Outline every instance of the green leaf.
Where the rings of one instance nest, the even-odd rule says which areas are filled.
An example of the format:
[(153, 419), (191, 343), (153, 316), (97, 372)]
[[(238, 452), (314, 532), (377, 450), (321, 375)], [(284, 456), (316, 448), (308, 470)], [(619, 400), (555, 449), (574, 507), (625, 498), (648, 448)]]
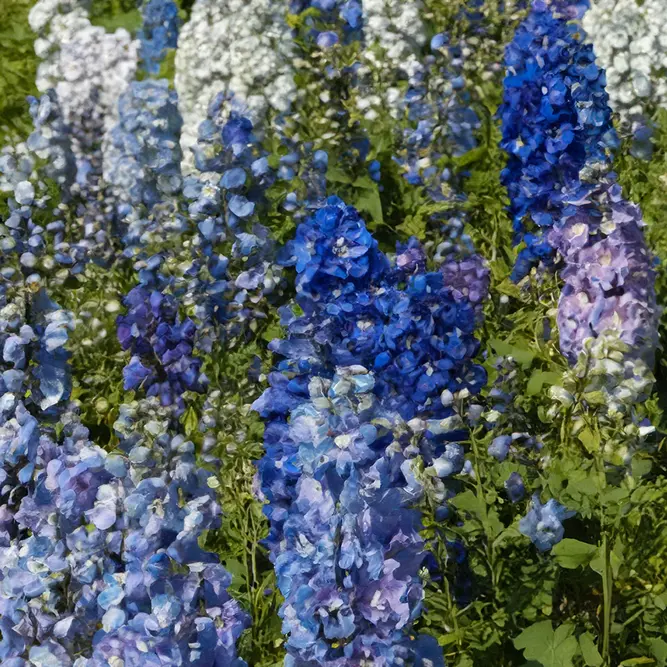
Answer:
[(482, 505), (476, 495), (472, 491), (468, 490), (454, 497), (450, 502), (454, 506), (458, 509), (478, 516), (482, 514)]
[(595, 545), (588, 544), (575, 539), (565, 538), (553, 547), (552, 553), (560, 566), (567, 569), (572, 569), (589, 564), (599, 548)]
[(129, 11), (115, 14), (110, 16), (98, 17), (93, 18), (92, 24), (103, 27), (108, 32), (113, 32), (119, 28), (125, 28), (131, 33), (137, 30), (142, 24), (142, 17), (141, 12), (137, 9), (133, 9)]
[(637, 658), (633, 658), (625, 660), (619, 664), (619, 667), (631, 667), (635, 665), (650, 664), (655, 664), (655, 659), (643, 656)]
[(651, 648), (651, 652), (657, 660), (659, 666), (664, 667), (667, 663), (667, 642), (660, 638), (653, 638), (649, 640), (649, 644)]
[(181, 423), (183, 424), (186, 436), (190, 437), (191, 434), (196, 432), (198, 427), (199, 422), (196, 410), (193, 406), (189, 406), (186, 410), (181, 418)]
[(525, 367), (529, 367), (536, 355), (533, 352), (525, 348), (510, 344), (508, 342), (498, 339), (490, 339), (490, 345), (499, 356), (511, 356), (520, 364)]
[(338, 168), (334, 166), (330, 166), (326, 173), (326, 177), (327, 181), (334, 183), (338, 183), (351, 184), (352, 180), (350, 176), (342, 169)]
[(360, 189), (377, 189), (377, 183), (371, 178), (367, 174), (359, 177), (353, 182), (353, 186)]
[(413, 236), (419, 239), (424, 239), (426, 232), (426, 220), (422, 217), (417, 215), (415, 216), (406, 216), (404, 222), (396, 226), (396, 230), (403, 233), (407, 237)]
[(600, 451), (600, 440), (598, 435), (593, 433), (589, 428), (583, 428), (578, 434), (578, 438), (583, 444), (585, 449), (590, 453), (595, 453)]
[(523, 651), (524, 657), (528, 660), (535, 660), (545, 667), (572, 667), (572, 660), (578, 649), (577, 639), (573, 636), (574, 626), (569, 623), (561, 625), (554, 631), (550, 621), (541, 621), (527, 628), (517, 637), (513, 641), (516, 648)]
[(601, 576), (603, 575), (605, 564), (605, 560), (603, 551), (601, 545), (596, 552), (595, 556), (591, 560), (589, 564), (591, 569)]
[(378, 189), (376, 188), (372, 190), (363, 190), (353, 204), (359, 211), (363, 211), (370, 214), (374, 222), (379, 225), (384, 223), (381, 200)]
[(465, 153), (465, 154), (460, 157), (455, 159), (456, 167), (465, 167), (486, 157), (488, 150), (486, 146), (482, 145)]
[(547, 371), (534, 371), (527, 384), (526, 393), (530, 396), (538, 394), (542, 389), (545, 384), (549, 386), (558, 384), (561, 381), (562, 377), (559, 373)]
[(268, 326), (262, 334), (262, 339), (268, 342), (270, 342), (277, 338), (280, 338), (283, 334), (283, 329), (277, 321)]
[(588, 667), (599, 667), (604, 662), (595, 644), (593, 636), (588, 631), (579, 637), (579, 643), (585, 663)]

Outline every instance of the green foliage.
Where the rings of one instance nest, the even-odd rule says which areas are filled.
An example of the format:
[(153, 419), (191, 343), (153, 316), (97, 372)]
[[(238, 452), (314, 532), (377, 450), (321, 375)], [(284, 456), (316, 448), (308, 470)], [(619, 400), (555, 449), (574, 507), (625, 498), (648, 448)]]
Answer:
[[(667, 355), (658, 352), (657, 396), (634, 408), (634, 422), (649, 419), (659, 432), (640, 449), (632, 449), (636, 436), (628, 419), (606, 417), (601, 395), (589, 390), (587, 377), (572, 373), (559, 351), (555, 318), (561, 283), (553, 275), (535, 273), (516, 286), (508, 278), (516, 256), (500, 173), (506, 158), (498, 147), (499, 129), (494, 114), (502, 92), (497, 78), (484, 78), (484, 65), (497, 59), (521, 13), (502, 14), (494, 1), (486, 7), (490, 41), (476, 53), (481, 65), (469, 73), (481, 125), (478, 148), (455, 160), (444, 159), (443, 166), (468, 173), (464, 183), (468, 234), (490, 265), (491, 287), (479, 336), (482, 343), (479, 359), (489, 374), (489, 385), (479, 400), (488, 408), (492, 384), (501, 383), (514, 395), (505, 412), (474, 426), (465, 444), (476, 474), (453, 479), (452, 520), (436, 521), (432, 496), (424, 500), (424, 537), (437, 563), (439, 575), (426, 573), (425, 611), (415, 629), (435, 635), (446, 652), (447, 664), (456, 667), (491, 664), (501, 667), (556, 667), (667, 664), (667, 484), (663, 408), (667, 403)], [(232, 593), (253, 616), (253, 626), (242, 637), (239, 651), (251, 667), (278, 667), (284, 654), (274, 573), (262, 543), (269, 527), (251, 487), (257, 460), (263, 455), (261, 421), (248, 407), (263, 390), (272, 359), (266, 344), (282, 333), (275, 310), (264, 320), (255, 320), (241, 336), (218, 342), (203, 367), (219, 397), (216, 407), (216, 464), (202, 456), (202, 465), (211, 465), (224, 516), (221, 528), (206, 535), (206, 546), (216, 551), (233, 576)], [(360, 116), (355, 100), (356, 92), (342, 73), (359, 55), (357, 45), (337, 46), (324, 54), (304, 40), (304, 14), (290, 17), (304, 65), (296, 79), (304, 97), (298, 116), (288, 119), (285, 132), (329, 151), (328, 189), (360, 209), (385, 250), (414, 235), (431, 246), (443, 240), (430, 218), (444, 209), (404, 179), (394, 158), (397, 145), (395, 122), (384, 109), (372, 123)], [(115, 338), (116, 305), (134, 284), (132, 266), (119, 263), (112, 272), (90, 264), (81, 278), (54, 284), (53, 298), (81, 321), (69, 343), (75, 380), (73, 397), (82, 404), (82, 418), (99, 444), (113, 448), (112, 425), (124, 398), (121, 373), (126, 357)], [(27, 16), (31, 0), (6, 0), (0, 7), (0, 144), (11, 134), (25, 135), (30, 131), (24, 96), (33, 91), (36, 66)], [(667, 298), (667, 111), (657, 114), (656, 152), (649, 164), (630, 157), (626, 146), (615, 163), (626, 196), (643, 207), (648, 243), (657, 257), (657, 290), (660, 304)], [(519, 530), (519, 520), (528, 511), (528, 498), (511, 504), (503, 483), (516, 471), (532, 489), (554, 498), (578, 515), (566, 522), (566, 537), (549, 552), (541, 554)], [(288, 192), (305, 193), (303, 172), (289, 182), (277, 181), (268, 192), (269, 209), (265, 223), (281, 244), (294, 235), (295, 223), (282, 207)], [(141, 19), (134, 0), (94, 0), (91, 20), (109, 31), (121, 26), (135, 32)], [(466, 33), (466, 21), (454, 21), (463, 1), (425, 0), (429, 36), (444, 29), (459, 37)], [(533, 434), (544, 446), (499, 463), (486, 452), (494, 436), (517, 432)], [(203, 397), (190, 397), (181, 421), (186, 434), (201, 449)], [(264, 138), (274, 166), (287, 151), (273, 125)], [(351, 138), (369, 138), (371, 149), (365, 162), (349, 147)], [(466, 564), (455, 562), (450, 545), (462, 539), (469, 550)], [(368, 176), (367, 163), (376, 158), (381, 164), (382, 188)], [(572, 393), (572, 405), (560, 404), (552, 397), (557, 389)], [(173, 80), (173, 51), (159, 74)], [(328, 64), (339, 74), (324, 82), (320, 72)], [(180, 0), (180, 10), (186, 19), (193, 0)], [(660, 333), (664, 349), (667, 315), (663, 315)], [(287, 290), (277, 301), (286, 302), (291, 294)], [(259, 381), (249, 371), (260, 366)]]
[(28, 14), (33, 2), (32, 0), (3, 0), (0, 4), (0, 147), (4, 146), (10, 138), (25, 138), (31, 130), (31, 121), (26, 100), (27, 95), (37, 95), (35, 80), (38, 62), (33, 46), (35, 36), (28, 23)]
[(131, 33), (135, 33), (137, 29), (141, 26), (142, 19), (140, 10), (138, 9), (136, 0), (93, 0), (90, 9), (90, 19), (92, 24), (104, 27), (107, 32), (113, 32), (118, 28), (125, 28)]
[(550, 621), (544, 621), (532, 625), (527, 628), (514, 640), (514, 644), (517, 649), (523, 650), (524, 655), (527, 659), (536, 661), (544, 667), (573, 667), (573, 658), (578, 649), (577, 639), (573, 636), (574, 626), (568, 623), (559, 626), (554, 630)]

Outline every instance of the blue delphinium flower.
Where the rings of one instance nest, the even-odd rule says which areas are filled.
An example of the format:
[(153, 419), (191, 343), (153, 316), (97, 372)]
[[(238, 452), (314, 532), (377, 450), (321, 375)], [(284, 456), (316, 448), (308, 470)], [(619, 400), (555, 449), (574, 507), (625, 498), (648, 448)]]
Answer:
[(202, 360), (193, 354), (196, 329), (195, 323), (189, 318), (181, 319), (178, 314), (178, 304), (172, 296), (137, 285), (123, 300), (128, 312), (117, 319), (119, 341), (123, 350), (130, 350), (133, 356), (123, 371), (125, 390), (143, 388), (148, 396), (158, 396), (163, 405), (175, 405), (179, 413), (184, 409), (183, 392), (188, 391), (202, 392), (207, 379), (201, 373)]
[(532, 497), (531, 507), (527, 515), (520, 520), (519, 525), (520, 532), (531, 540), (540, 551), (548, 551), (556, 544), (561, 541), (564, 535), (564, 528), (561, 522), (575, 515), (575, 512), (569, 511), (552, 498), (543, 506), (538, 495)]
[(499, 461), (502, 462), (507, 458), (512, 442), (511, 436), (503, 435), (505, 436), (499, 436), (494, 439), (488, 449), (488, 453)]
[[(269, 304), (279, 298), (283, 287), (282, 268), (275, 262), (276, 248), (271, 232), (259, 222), (264, 219), (268, 208), (266, 191), (280, 175), (268, 165), (268, 157), (254, 133), (251, 121), (236, 111), (227, 96), (220, 94), (211, 101), (207, 120), (200, 125), (198, 142), (193, 148), (196, 171), (185, 179), (184, 194), (189, 201), (188, 214), (198, 233), (193, 249), (192, 265), (188, 272), (195, 312), (200, 325), (200, 338), (204, 339), (203, 329), (214, 324), (225, 327), (216, 329), (218, 336), (224, 330), (226, 336), (239, 336), (252, 321), (267, 319)], [(226, 242), (229, 257), (219, 251)]]
[(523, 499), (525, 492), (525, 487), (521, 475), (516, 472), (512, 472), (504, 484), (507, 495), (511, 502), (515, 503)]
[(179, 25), (178, 6), (171, 0), (146, 0), (141, 7), (143, 22), (137, 36), (141, 43), (140, 56), (143, 66), (149, 74), (157, 74), (160, 69), (160, 63), (164, 58), (168, 49), (174, 49), (177, 45)]
[(296, 238), (285, 246), (282, 262), (296, 267), (296, 303), (302, 314), (297, 315), (289, 305), (281, 309), (282, 323), (288, 334), (286, 339), (271, 341), (269, 348), (284, 358), (269, 377), (270, 387), (254, 406), (267, 423), (265, 434), (266, 455), (259, 464), (262, 491), (269, 502), (265, 509), (273, 524), (269, 544), (279, 539), (286, 508), (292, 501), (298, 473), (294, 466), (295, 447), (286, 430), (289, 413), (308, 396), (308, 381), (314, 375), (330, 377), (335, 367), (360, 365), (375, 373), (375, 393), (406, 421), (417, 418), (423, 421), (425, 456), (428, 466), (445, 454), (447, 444), (463, 433), (450, 401), (443, 401), (440, 394), (465, 389), (475, 393), (487, 380), (483, 369), (471, 362), (479, 346), (473, 335), (488, 282), (488, 271), (476, 260), (459, 263), (445, 262), (441, 271), (425, 272), (423, 254), (416, 243), (399, 250), (394, 266), (381, 251), (356, 210), (333, 196), (297, 229)]
[(581, 170), (587, 163), (608, 161), (608, 150), (617, 145), (617, 139), (612, 125), (604, 72), (596, 64), (592, 46), (584, 43), (580, 26), (569, 20), (578, 14), (569, 3), (547, 3), (542, 0), (535, 0), (528, 18), (520, 25), (512, 42), (506, 47), (505, 60), (507, 74), (504, 83), (504, 99), (499, 111), (503, 134), (501, 145), (510, 157), (501, 179), (508, 189), (516, 243), (524, 242), (526, 247), (520, 251), (512, 278), (519, 281), (540, 261), (549, 265), (556, 252), (549, 247), (545, 234), (558, 221), (564, 208), (563, 193), (578, 184)]
[(471, 98), (463, 73), (464, 58), (461, 44), (453, 42), (447, 34), (439, 33), (433, 37), (430, 44), (431, 52), (411, 74), (407, 91), (399, 103), (397, 113), (405, 119), (399, 153), (394, 158), (404, 171), (404, 177), (410, 184), (423, 187), (428, 197), (436, 203), (447, 204), (447, 209), (433, 214), (433, 222), (439, 225), (447, 239), (442, 245), (449, 252), (462, 249), (469, 253), (473, 247), (468, 237), (463, 235), (464, 217), (461, 206), (465, 201), (461, 186), (464, 173), (455, 174), (448, 168), (442, 169), (437, 166), (443, 157), (457, 158), (476, 147), (475, 131), (480, 127), (480, 120), (470, 104)]
[(120, 216), (128, 219), (128, 238), (134, 242), (140, 241), (148, 222), (142, 222), (142, 217), (160, 202), (164, 205), (169, 197), (180, 192), (182, 181), (180, 170), (181, 152), (178, 140), (182, 123), (178, 109), (175, 91), (169, 89), (167, 80), (134, 81), (121, 97), (119, 103), (119, 123), (110, 132), (110, 141), (104, 156), (104, 176), (121, 203), (117, 208)]
[(155, 423), (148, 425), (143, 437), (136, 416), (129, 440), (125, 438), (129, 414), (119, 423), (122, 454), (110, 454), (92, 444), (74, 412), (62, 415), (63, 437), (58, 443), (43, 435), (40, 441), (33, 486), (22, 499), (15, 519), (19, 530), (5, 548), (0, 573), (3, 595), (0, 604), (0, 625), (3, 633), (0, 654), (4, 660), (45, 652), (54, 656), (80, 655), (78, 663), (88, 667), (112, 664), (114, 657), (130, 660), (130, 664), (160, 659), (173, 666), (205, 660), (202, 664), (245, 665), (235, 655), (235, 643), (249, 619), (226, 591), (231, 578), (212, 554), (203, 551), (198, 544), (201, 532), (218, 526), (220, 510), (207, 480), (211, 474), (195, 467), (194, 446), (180, 436), (155, 435)]
[[(488, 271), (476, 257), (464, 262), (445, 261), (440, 271), (427, 272), (425, 252), (415, 240), (398, 247), (393, 261), (383, 254), (356, 210), (332, 196), (297, 228), (296, 236), (284, 249), (280, 262), (296, 268), (296, 311), (288, 305), (281, 312), (287, 338), (271, 342), (270, 348), (283, 358), (269, 378), (271, 386), (253, 406), (266, 421), (264, 458), (258, 464), (259, 484), (271, 526), (267, 542), (287, 601), (282, 613), (294, 664), (312, 664), (307, 661), (365, 658), (388, 664), (405, 649), (403, 629), (419, 611), (402, 603), (406, 595), (411, 600), (408, 583), (386, 580), (387, 594), (400, 596), (385, 608), (396, 610), (391, 614), (355, 602), (366, 583), (389, 575), (375, 564), (374, 575), (350, 576), (350, 583), (333, 587), (335, 560), (325, 567), (304, 544), (290, 541), (304, 535), (310, 507), (324, 513), (313, 526), (310, 539), (330, 544), (339, 513), (340, 482), (328, 487), (334, 474), (342, 476), (352, 499), (372, 497), (373, 491), (361, 492), (358, 487), (370, 481), (384, 489), (384, 469), (389, 485), (394, 478), (396, 498), (405, 497), (405, 521), (412, 511), (407, 508), (423, 493), (412, 466), (419, 455), (438, 477), (458, 474), (464, 465), (463, 448), (455, 441), (465, 435), (465, 426), (452, 407), (454, 393), (464, 389), (476, 393), (486, 381), (483, 369), (471, 362), (479, 346), (473, 335), (488, 284)], [(378, 459), (393, 440), (391, 425), (381, 437), (371, 408), (376, 402), (385, 417), (413, 433), (416, 443), (396, 446), (395, 456)], [(306, 589), (298, 586), (298, 568), (304, 568), (306, 580), (321, 580), (322, 597), (305, 598)], [(364, 541), (380, 538), (371, 531), (350, 554), (350, 566), (363, 567)], [(368, 621), (372, 623), (360, 637), (336, 650), (332, 644)], [(344, 407), (360, 399), (359, 418)], [(417, 573), (421, 558), (400, 569)], [(329, 418), (327, 410), (328, 400), (337, 407)], [(349, 508), (350, 518), (340, 518), (345, 526), (356, 512)], [(400, 531), (407, 536), (410, 529), (407, 523)], [(366, 620), (352, 623), (358, 613)]]
[(273, 556), (279, 585), (285, 599), (281, 612), (289, 657), (286, 664), (305, 665), (357, 664), (366, 661), (379, 665), (394, 665), (401, 657), (416, 661), (423, 652), (436, 665), (444, 665), (441, 650), (424, 639), (414, 643), (407, 638), (410, 624), (420, 612), (423, 593), (419, 573), (424, 557), (418, 512), (408, 507), (418, 496), (420, 489), (406, 485), (402, 470), (407, 462), (395, 437), (409, 439), (408, 431), (397, 414), (384, 411), (373, 394), (374, 378), (364, 367), (339, 368), (332, 380), (316, 377), (309, 382), (310, 399), (291, 412), (289, 432), (297, 451), (293, 464), (301, 472), (284, 526), (284, 538)]

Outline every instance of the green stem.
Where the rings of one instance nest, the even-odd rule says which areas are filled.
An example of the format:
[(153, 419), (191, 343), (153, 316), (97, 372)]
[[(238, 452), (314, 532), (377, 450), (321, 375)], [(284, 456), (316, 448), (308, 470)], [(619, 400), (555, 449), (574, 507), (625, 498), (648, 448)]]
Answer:
[[(456, 605), (451, 594), (451, 591), (448, 578), (443, 576), (444, 583), (449, 609), (451, 616), (454, 629), (457, 636), (458, 636), (459, 626), (458, 627), (457, 612)], [(458, 644), (460, 640), (457, 639)]]
[[(603, 618), (602, 629), (601, 654), (604, 666), (609, 667), (610, 663), (610, 643), (612, 612), (613, 582), (613, 573), (611, 567), (611, 563), (609, 541), (609, 537), (605, 512), (604, 502), (600, 498), (600, 520), (602, 539), (601, 545), (603, 558), (602, 578), (603, 592)], [(602, 455), (599, 451), (596, 457), (597, 471), (604, 476), (604, 460)]]
[(603, 614), (602, 653), (603, 663), (606, 666), (610, 665), (610, 641), (611, 627), (612, 605), (613, 581), (613, 575), (611, 568), (608, 538), (606, 529), (603, 524), (603, 533), (602, 546), (604, 557), (603, 576)]
[(485, 543), (485, 553), (488, 567), (489, 567), (494, 595), (497, 599), (497, 580), (495, 562), (495, 550), (492, 544), (492, 540), (487, 528), (488, 520), (488, 516), (482, 481), (482, 471), (481, 462), (478, 450), (477, 441), (475, 436), (472, 432), (470, 437), (475, 463), (475, 479), (478, 499), (480, 510), (483, 511), (482, 524), (486, 538)]

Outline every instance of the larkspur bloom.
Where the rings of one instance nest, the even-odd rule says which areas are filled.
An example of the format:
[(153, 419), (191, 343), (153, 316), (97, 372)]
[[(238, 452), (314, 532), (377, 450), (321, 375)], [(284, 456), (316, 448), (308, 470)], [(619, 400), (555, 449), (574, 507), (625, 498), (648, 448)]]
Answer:
[[(227, 107), (227, 97), (222, 92), (211, 101), (207, 120), (200, 125), (198, 141), (193, 150), (196, 171), (184, 181), (184, 194), (189, 201), (188, 214), (199, 233), (193, 247), (192, 267), (188, 273), (196, 278), (193, 300), (197, 317), (202, 327), (215, 323), (225, 325), (229, 336), (237, 336), (249, 322), (267, 318), (267, 300), (279, 295), (283, 286), (282, 269), (275, 261), (275, 244), (269, 230), (260, 223), (267, 208), (266, 192), (279, 175), (269, 166), (267, 155), (253, 132), (253, 125), (250, 120)], [(223, 255), (219, 249), (224, 242), (231, 243), (230, 257)]]
[(667, 108), (667, 84), (663, 74), (667, 64), (667, 20), (660, 0), (647, 0), (640, 4), (634, 0), (594, 0), (582, 20), (583, 27), (591, 40), (600, 63), (606, 70), (608, 91), (612, 108), (620, 115), (622, 131), (635, 134), (634, 152), (642, 156), (650, 157), (650, 117), (656, 108)]
[(539, 551), (548, 551), (564, 538), (564, 528), (561, 521), (574, 516), (574, 512), (568, 510), (552, 498), (548, 500), (546, 504), (542, 504), (538, 495), (532, 497), (530, 510), (527, 515), (520, 520), (519, 525), (520, 532), (531, 540)]
[[(486, 380), (483, 370), (471, 362), (478, 345), (472, 335), (479, 316), (478, 309), (486, 290), (488, 272), (474, 260), (464, 267), (447, 261), (440, 272), (425, 272), (425, 253), (414, 240), (398, 250), (392, 263), (381, 251), (356, 211), (333, 196), (297, 228), (296, 238), (286, 246), (281, 261), (296, 268), (296, 302), (302, 314), (297, 316), (289, 306), (282, 309), (282, 322), (288, 338), (271, 342), (270, 348), (283, 358), (269, 378), (271, 386), (253, 406), (267, 422), (264, 436), (266, 453), (258, 466), (259, 482), (271, 528), (267, 543), (280, 578), (284, 561), (292, 562), (297, 543), (283, 555), (285, 544), (308, 511), (300, 493), (314, 493), (310, 478), (316, 479), (324, 511), (335, 511), (336, 502), (321, 488), (322, 475), (304, 469), (305, 456), (311, 469), (336, 455), (338, 473), (348, 477), (358, 465), (360, 480), (367, 474), (378, 483), (372, 469), (383, 448), (365, 445), (364, 436), (376, 440), (376, 426), (359, 424), (359, 439), (348, 434), (349, 418), (337, 417), (321, 434), (342, 432), (323, 441), (323, 447), (333, 440), (331, 454), (323, 459), (307, 452), (315, 434), (305, 430), (310, 417), (327, 421), (327, 402), (344, 389), (364, 395), (417, 440), (392, 447), (394, 466), (400, 468), (396, 492), (414, 500), (422, 493), (413, 465), (421, 456), (435, 480), (459, 473), (464, 465), (463, 448), (454, 441), (465, 433), (465, 425), (452, 407), (454, 391), (477, 392)], [(357, 586), (346, 592), (340, 588), (326, 597), (327, 579), (322, 580), (324, 607), (316, 613), (296, 587), (295, 571), (290, 570), (281, 587), (288, 600), (282, 612), (294, 665), (308, 665), (314, 660), (372, 659), (391, 665), (405, 647), (401, 630), (413, 616), (410, 605), (398, 616), (354, 610)], [(361, 638), (333, 651), (332, 640), (351, 635), (356, 612), (371, 622), (372, 641)], [(306, 549), (300, 566), (327, 576), (333, 563), (321, 568)], [(328, 519), (313, 527), (312, 540), (331, 541)], [(398, 585), (401, 599), (411, 598), (405, 583)], [(439, 481), (441, 501), (445, 500), (444, 482)], [(335, 372), (330, 398), (328, 386)], [(365, 585), (367, 577), (362, 575), (359, 586)], [(342, 410), (348, 398), (339, 401)], [(330, 611), (338, 609), (335, 620)]]
[[(111, 221), (93, 177), (79, 180), (81, 161), (77, 161), (70, 127), (64, 121), (55, 91), (51, 90), (38, 99), (30, 97), (30, 108), (34, 129), (25, 142), (12, 149), (5, 150), (0, 158), (0, 189), (6, 193), (9, 212), (0, 232), (5, 253), (18, 254), (19, 264), (23, 273), (31, 283), (38, 287), (47, 277), (51, 284), (62, 284), (68, 277), (81, 273), (89, 261), (104, 262), (108, 260), (110, 247), (109, 229)], [(92, 154), (87, 157), (95, 161)]]
[(179, 192), (182, 182), (180, 171), (181, 154), (178, 139), (182, 124), (177, 105), (177, 97), (174, 91), (169, 89), (167, 80), (134, 81), (121, 97), (119, 103), (119, 123), (111, 130), (109, 146), (105, 152), (104, 178), (115, 190), (116, 195), (121, 202), (127, 202), (128, 207), (146, 206), (149, 210), (164, 197)]
[(72, 129), (77, 157), (84, 162), (92, 150), (117, 121), (119, 98), (136, 74), (138, 44), (133, 40), (127, 30), (120, 28), (113, 33), (107, 33), (103, 27), (91, 25), (85, 3), (77, 0), (40, 0), (30, 9), (30, 25), (38, 35), (34, 49), (42, 61), (39, 66), (36, 84), (41, 93), (53, 87), (63, 111), (64, 120)]
[(143, 20), (142, 27), (138, 35), (141, 44), (140, 51), (141, 62), (146, 71), (151, 74), (157, 74), (160, 69), (160, 64), (169, 49), (174, 49), (177, 45), (180, 21), (178, 15), (178, 6), (171, 0), (146, 0), (141, 7)]
[(573, 364), (582, 350), (586, 339), (600, 337), (612, 333), (628, 346), (629, 356), (641, 359), (651, 367), (657, 343), (657, 310), (655, 292), (655, 279), (651, 256), (645, 244), (642, 231), (643, 223), (639, 207), (625, 200), (613, 173), (596, 179), (595, 185), (585, 185), (566, 199), (562, 218), (549, 234), (552, 244), (557, 247), (565, 262), (565, 267), (561, 273), (565, 283), (559, 302), (558, 320), (561, 350)]
[(520, 474), (516, 472), (512, 472), (504, 484), (507, 495), (511, 502), (515, 503), (523, 499), (525, 492), (525, 488), (523, 480)]
[(188, 391), (202, 392), (207, 381), (201, 372), (202, 360), (192, 354), (197, 325), (189, 318), (180, 318), (178, 314), (178, 304), (172, 296), (138, 286), (129, 292), (124, 301), (128, 313), (118, 317), (118, 338), (123, 349), (131, 351), (132, 357), (123, 372), (125, 390), (132, 390), (140, 387), (145, 390), (147, 396), (158, 396), (163, 405), (175, 405), (179, 412), (184, 409), (183, 392)]
[(363, 2), (364, 38), (368, 45), (376, 44), (382, 49), (383, 59), (387, 61), (394, 67), (409, 72), (426, 40), (425, 30), (421, 17), (422, 6), (421, 2), (413, 0), (403, 3), (392, 0), (367, 0)]
[(397, 2), (393, 0), (372, 0), (363, 2), (363, 28), (364, 32), (363, 49), (360, 60), (362, 65), (355, 71), (360, 81), (361, 93), (357, 102), (358, 107), (366, 119), (373, 120), (378, 117), (382, 106), (388, 103), (391, 108), (395, 107), (396, 100), (400, 98), (402, 82), (412, 79), (422, 67), (421, 58), (421, 51), (427, 40), (425, 28), (421, 16), (423, 8), (421, 1)]
[(170, 665), (199, 664), (245, 665), (236, 657), (235, 642), (249, 620), (226, 592), (230, 577), (212, 554), (202, 551), (197, 542), (201, 531), (217, 527), (220, 511), (207, 480), (211, 475), (195, 466), (193, 445), (180, 436), (157, 435), (149, 422), (142, 432), (135, 413), (129, 439), (125, 437), (128, 420), (126, 414), (120, 432), (122, 454), (109, 454), (89, 441), (87, 432), (73, 412), (62, 415), (63, 439), (58, 443), (44, 433), (38, 443), (33, 487), (22, 499), (15, 519), (20, 531), (4, 548), (2, 575), (3, 600), (0, 606), (0, 621), (3, 631), (0, 653), (4, 659), (28, 658), (36, 665), (39, 658), (79, 655), (75, 661), (57, 663), (88, 667), (113, 664), (119, 659), (136, 666), (158, 660)]
[(470, 254), (473, 250), (470, 240), (463, 232), (465, 217), (461, 208), (466, 199), (462, 193), (463, 174), (458, 174), (446, 167), (442, 169), (437, 166), (444, 157), (459, 157), (476, 146), (475, 132), (480, 126), (479, 118), (470, 105), (471, 98), (463, 74), (463, 44), (452, 43), (448, 35), (440, 33), (432, 38), (430, 45), (431, 53), (411, 74), (406, 95), (393, 100), (392, 105), (403, 129), (395, 161), (401, 166), (404, 178), (413, 185), (422, 187), (433, 202), (442, 206), (442, 210), (432, 214), (433, 224), (439, 225), (446, 240), (441, 243), (437, 257), (460, 251)]
[(264, 119), (269, 110), (284, 112), (288, 110), (296, 92), (292, 69), (292, 42), (289, 28), (284, 17), (285, 6), (261, 1), (229, 0), (221, 3), (217, 0), (196, 0), (190, 18), (181, 30), (176, 55), (175, 87), (178, 93), (179, 106), (183, 119), (181, 142), (186, 168), (192, 165), (189, 149), (196, 143), (199, 124), (206, 119), (208, 107), (215, 95), (221, 92), (234, 96), (235, 100), (255, 122)]
[(577, 7), (564, 3), (549, 4), (543, 0), (535, 0), (528, 18), (520, 25), (512, 42), (506, 49), (503, 103), (499, 110), (503, 134), (501, 146), (510, 156), (501, 177), (508, 190), (516, 243), (524, 242), (526, 247), (520, 251), (512, 276), (514, 280), (521, 280), (537, 263), (551, 264), (555, 253), (545, 234), (559, 220), (564, 207), (563, 194), (578, 185), (581, 171), (587, 163), (608, 161), (608, 150), (616, 145), (617, 139), (612, 126), (604, 73), (596, 64), (592, 47), (583, 42), (577, 23), (570, 20), (577, 15)]
[(420, 492), (418, 487), (407, 485), (402, 470), (406, 463), (399, 438), (409, 439), (409, 431), (398, 415), (384, 412), (373, 392), (373, 375), (361, 367), (339, 368), (331, 381), (314, 376), (309, 385), (310, 399), (291, 412), (290, 436), (297, 449), (295, 465), (301, 472), (284, 527), (284, 539), (274, 557), (279, 586), (286, 599), (281, 609), (289, 656), (286, 665), (361, 665), (370, 661), (376, 665), (395, 665), (401, 658), (412, 663), (423, 651), (435, 666), (445, 664), (433, 639), (408, 640), (409, 625), (420, 612), (423, 593), (418, 573), (424, 558), (423, 542), (419, 534), (419, 514), (408, 507)]

